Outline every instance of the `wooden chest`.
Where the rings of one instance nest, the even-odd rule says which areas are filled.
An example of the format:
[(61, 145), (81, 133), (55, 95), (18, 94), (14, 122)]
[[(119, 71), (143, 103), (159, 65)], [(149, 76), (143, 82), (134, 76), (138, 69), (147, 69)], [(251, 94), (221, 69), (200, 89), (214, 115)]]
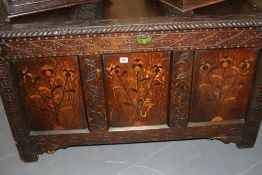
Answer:
[[(155, 3), (142, 2), (142, 9), (127, 1), (119, 1), (115, 0), (108, 4), (105, 0), (102, 20), (91, 21), (82, 19), (73, 20), (72, 15), (64, 16), (70, 21), (54, 23), (38, 19), (37, 26), (30, 17), (31, 23), (27, 22), (26, 18), (21, 18), (10, 24), (3, 24), (0, 30), (0, 79), (1, 95), (13, 135), (22, 160), (29, 162), (36, 161), (39, 154), (46, 153), (52, 153), (58, 149), (72, 146), (104, 144), (159, 141), (189, 139), (217, 139), (226, 143), (235, 142), (239, 148), (249, 148), (254, 146), (261, 120), (262, 80), (262, 59), (261, 55), (262, 39), (262, 14), (253, 12), (248, 3), (242, 2), (234, 6), (228, 2), (220, 6), (224, 8), (227, 3), (229, 11), (237, 13), (221, 16), (198, 16), (197, 14), (210, 14), (209, 7), (195, 12), (194, 16), (182, 15), (178, 16), (173, 13), (171, 8)], [(130, 11), (124, 9), (116, 11), (120, 7), (129, 7)], [(244, 14), (252, 11), (252, 15)], [(218, 12), (223, 11), (216, 8)]]
[(199, 8), (200, 7), (202, 7), (217, 3), (218, 3), (226, 0), (159, 0), (178, 9), (181, 11), (186, 11)]
[(5, 6), (9, 17), (14, 17), (18, 16), (23, 15), (34, 13), (42, 11), (50, 10), (60, 8), (77, 5), (77, 4), (90, 3), (95, 3), (99, 0), (3, 0)]

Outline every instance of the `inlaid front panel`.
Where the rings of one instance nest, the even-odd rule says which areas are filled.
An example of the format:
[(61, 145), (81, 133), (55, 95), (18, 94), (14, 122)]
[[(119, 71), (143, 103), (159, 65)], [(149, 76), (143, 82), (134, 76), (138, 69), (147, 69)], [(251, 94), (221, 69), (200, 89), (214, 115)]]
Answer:
[(53, 58), (30, 59), (14, 60), (13, 63), (15, 72), (18, 79), (19, 90), (26, 114), (26, 117), (31, 130), (39, 131), (50, 130), (82, 129), (86, 127), (85, 112), (82, 97), (77, 58), (75, 57), (57, 57)]
[(138, 126), (167, 124), (167, 109), (169, 78), (170, 52), (151, 52), (146, 53), (139, 53), (119, 54), (103, 55), (105, 85), (110, 126), (113, 127)]
[(193, 122), (209, 121), (216, 122), (220, 122), (226, 120), (233, 120), (245, 118), (252, 86), (252, 82), (254, 74), (255, 65), (257, 54), (257, 49), (253, 48), (244, 48), (242, 49), (229, 49), (207, 50), (202, 50), (196, 51), (193, 79), (193, 86), (190, 121)]

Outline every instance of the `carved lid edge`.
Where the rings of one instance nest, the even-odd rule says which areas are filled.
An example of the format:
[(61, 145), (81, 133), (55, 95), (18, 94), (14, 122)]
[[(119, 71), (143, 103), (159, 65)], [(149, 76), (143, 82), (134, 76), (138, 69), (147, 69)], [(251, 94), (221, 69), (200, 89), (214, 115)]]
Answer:
[(132, 32), (144, 32), (157, 31), (180, 30), (207, 29), (228, 28), (238, 28), (257, 27), (262, 30), (262, 19), (259, 15), (258, 18), (246, 19), (222, 20), (193, 21), (185, 22), (177, 22), (174, 20), (163, 23), (149, 23), (135, 24), (137, 23), (131, 24), (111, 24), (107, 25), (106, 23), (101, 25), (99, 21), (92, 23), (96, 25), (72, 25), (64, 26), (53, 28), (48, 27), (39, 29), (27, 29), (13, 28), (16, 30), (12, 30), (12, 27), (10, 28), (0, 29), (0, 39), (18, 38), (31, 37), (31, 38), (40, 37), (60, 36), (65, 35), (75, 35), (109, 33)]

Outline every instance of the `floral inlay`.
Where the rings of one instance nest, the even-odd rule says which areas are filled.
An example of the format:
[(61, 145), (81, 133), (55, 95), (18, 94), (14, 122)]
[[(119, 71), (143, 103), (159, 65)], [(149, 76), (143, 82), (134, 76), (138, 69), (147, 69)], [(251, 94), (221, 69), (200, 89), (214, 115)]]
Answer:
[[(213, 65), (212, 66), (210, 62), (203, 62), (200, 66), (200, 70), (203, 71), (207, 81), (206, 82), (201, 84), (200, 87), (208, 87), (212, 96), (218, 107), (217, 110), (219, 111), (221, 106), (225, 101), (232, 100), (236, 100), (236, 98), (233, 92), (242, 87), (239, 83), (241, 79), (245, 79), (246, 78), (246, 74), (251, 65), (251, 62), (247, 59), (242, 59), (243, 61), (238, 62), (238, 65), (234, 64), (232, 58), (228, 57), (229, 56), (225, 56), (221, 58), (220, 57), (218, 64)], [(221, 116), (219, 116), (219, 121), (222, 121)], [(218, 121), (217, 117), (216, 119), (213, 119), (213, 121)]]
[[(76, 89), (68, 87), (69, 82), (74, 76), (74, 70), (69, 68), (65, 68), (62, 72), (56, 72), (55, 68), (47, 64), (41, 67), (41, 74), (32, 73), (26, 66), (22, 71), (22, 79), (26, 86), (32, 93), (28, 94), (28, 98), (38, 103), (38, 110), (41, 112), (46, 112), (50, 113), (56, 123), (55, 129), (63, 129), (61, 122), (61, 109), (63, 105), (64, 100), (67, 94), (72, 93), (76, 93), (77, 91)], [(64, 106), (65, 108), (68, 106)]]
[[(121, 88), (115, 88), (116, 90), (123, 91), (125, 95), (126, 99), (124, 100), (123, 105), (128, 106), (134, 109), (136, 114), (136, 117), (141, 118), (146, 118), (149, 110), (155, 105), (149, 97), (154, 87), (162, 87), (165, 83), (165, 76), (163, 76), (163, 66), (160, 64), (156, 64), (147, 69), (144, 65), (143, 61), (139, 59), (135, 59), (131, 65), (131, 68), (129, 72), (126, 70), (122, 70), (120, 66), (112, 64), (108, 67), (106, 69), (112, 76), (117, 82)], [(130, 80), (136, 83), (130, 83), (129, 80)], [(135, 76), (131, 75), (135, 74)]]

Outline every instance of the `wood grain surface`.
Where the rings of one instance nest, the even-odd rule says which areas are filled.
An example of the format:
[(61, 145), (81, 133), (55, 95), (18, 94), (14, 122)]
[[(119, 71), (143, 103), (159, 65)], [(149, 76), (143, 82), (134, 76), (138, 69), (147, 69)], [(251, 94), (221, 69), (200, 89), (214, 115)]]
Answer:
[(15, 60), (13, 63), (16, 75), (18, 78), (18, 83), (19, 89), (26, 113), (27, 119), (30, 129), (34, 131), (45, 130), (54, 130), (77, 129), (81, 129), (87, 126), (85, 119), (85, 113), (82, 98), (82, 91), (80, 85), (80, 78), (79, 76), (77, 58), (63, 57), (61, 58), (44, 58), (40, 60), (31, 59), (21, 60)]
[(252, 86), (254, 72), (257, 55), (257, 49), (249, 48), (251, 49), (228, 49), (206, 50), (196, 50), (193, 79), (194, 78), (193, 86), (190, 122), (212, 121), (217, 122), (225, 120), (233, 120), (245, 118)]
[[(119, 54), (105, 55), (103, 56), (105, 79), (105, 87), (107, 95), (108, 105), (109, 122), (111, 127), (135, 126), (156, 125), (167, 124), (167, 108), (168, 96), (169, 74), (170, 54), (167, 52), (150, 52), (148, 53), (141, 53)], [(121, 63), (121, 58), (129, 59), (126, 63)]]

